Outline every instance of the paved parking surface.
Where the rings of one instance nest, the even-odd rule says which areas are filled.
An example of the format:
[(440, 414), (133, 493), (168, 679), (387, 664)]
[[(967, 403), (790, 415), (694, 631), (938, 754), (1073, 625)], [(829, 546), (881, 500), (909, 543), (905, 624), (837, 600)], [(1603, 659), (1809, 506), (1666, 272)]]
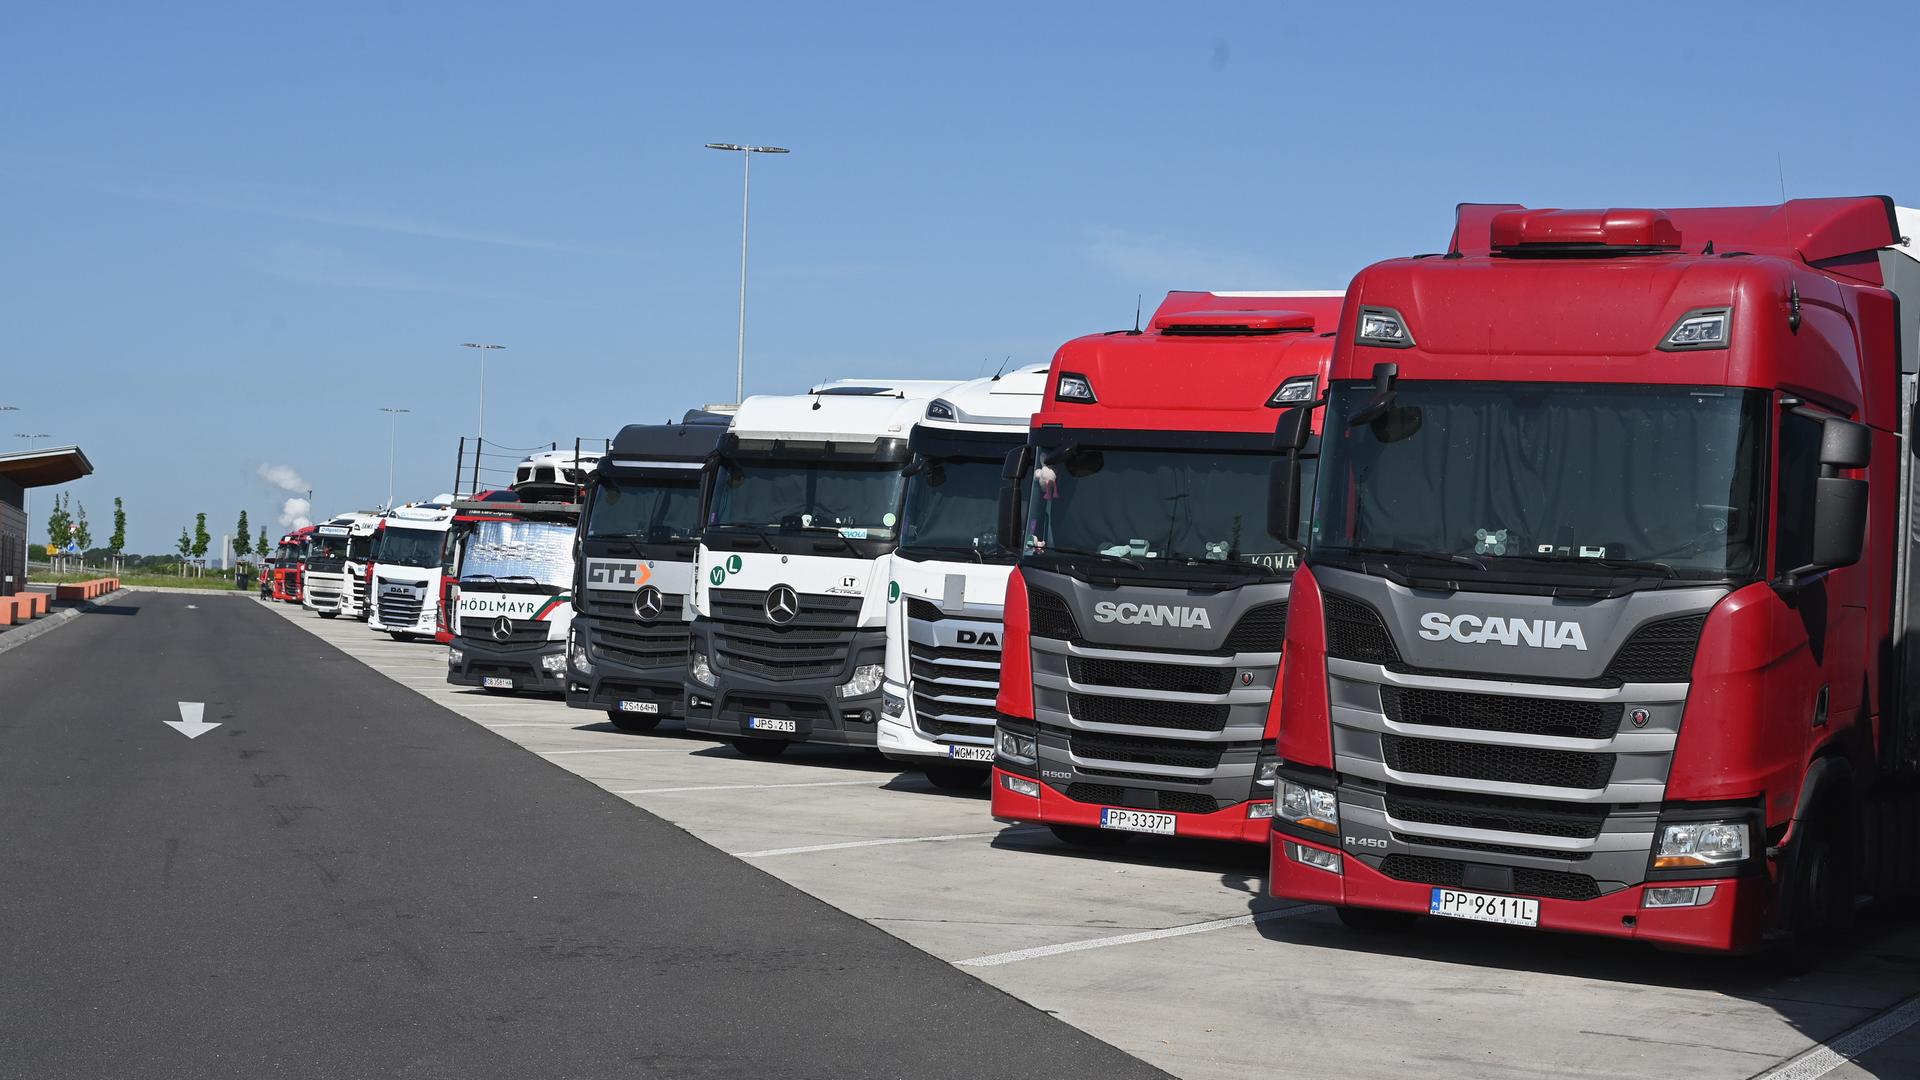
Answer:
[[(622, 734), (597, 715), (548, 700), (497, 696), (445, 684), (443, 647), (392, 641), (355, 622), (320, 620), (281, 604), (275, 610), (389, 677), (552, 763), (672, 822), (694, 835), (1142, 1059), (1185, 1077), (1694, 1077), (1920, 1077), (1920, 930), (1884, 930), (1827, 969), (1803, 978), (1778, 977), (1758, 962), (1675, 955), (1604, 941), (1447, 924), (1382, 938), (1351, 933), (1324, 909), (1280, 904), (1263, 897), (1264, 854), (1191, 842), (1139, 840), (1120, 853), (1070, 849), (1042, 829), (1001, 827), (988, 816), (984, 797), (941, 792), (873, 755), (802, 748), (774, 761), (744, 759), (730, 748), (674, 733)], [(953, 1038), (992, 1037), (959, 1026)]]

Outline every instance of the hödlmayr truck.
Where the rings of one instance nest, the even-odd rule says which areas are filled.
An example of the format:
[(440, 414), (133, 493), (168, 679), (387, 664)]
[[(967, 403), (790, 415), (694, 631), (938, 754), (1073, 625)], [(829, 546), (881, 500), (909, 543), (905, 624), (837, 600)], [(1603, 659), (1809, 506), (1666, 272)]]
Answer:
[[(460, 542), (453, 589), (452, 641), (448, 648), (448, 682), (503, 692), (565, 693), (569, 633), (575, 610), (571, 591), (575, 565), (575, 539), (581, 506), (576, 502), (524, 502), (490, 499), (454, 503), (463, 521), (471, 520)], [(522, 498), (571, 491), (574, 487), (537, 481), (515, 488)]]

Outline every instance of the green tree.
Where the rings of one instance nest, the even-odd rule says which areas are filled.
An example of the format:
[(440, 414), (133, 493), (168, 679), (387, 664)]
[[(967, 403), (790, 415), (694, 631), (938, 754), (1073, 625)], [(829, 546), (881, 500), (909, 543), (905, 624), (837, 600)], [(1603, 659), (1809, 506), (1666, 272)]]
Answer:
[(71, 515), (68, 509), (68, 495), (56, 494), (53, 500), (54, 504), (48, 518), (48, 542), (57, 550), (64, 549), (73, 536), (73, 528)]
[(114, 497), (114, 513), (113, 517), (114, 529), (109, 541), (109, 549), (116, 558), (124, 553), (126, 542), (126, 518), (121, 497)]
[(210, 546), (211, 537), (206, 527), (206, 512), (197, 513), (194, 528), (192, 546), (192, 554), (196, 561), (203, 561)]
[(235, 554), (243, 558), (251, 554), (253, 550), (250, 525), (247, 513), (244, 509), (240, 511), (236, 528), (234, 547)]
[(177, 550), (180, 556), (180, 575), (185, 577), (186, 567), (186, 561), (192, 550), (193, 544), (193, 539), (187, 528), (183, 526), (181, 534), (177, 542)]
[(74, 542), (83, 553), (91, 548), (93, 539), (84, 504), (80, 504), (72, 532)]

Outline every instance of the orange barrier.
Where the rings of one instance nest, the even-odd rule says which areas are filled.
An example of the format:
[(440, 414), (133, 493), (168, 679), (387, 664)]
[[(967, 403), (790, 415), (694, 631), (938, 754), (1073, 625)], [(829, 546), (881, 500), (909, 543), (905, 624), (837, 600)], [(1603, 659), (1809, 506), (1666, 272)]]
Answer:
[(77, 582), (56, 584), (54, 597), (64, 600), (92, 600), (116, 590), (120, 587), (119, 578), (103, 578)]
[(36, 592), (29, 592), (7, 597), (0, 597), (0, 626), (13, 625), (48, 614), (50, 607), (48, 594)]

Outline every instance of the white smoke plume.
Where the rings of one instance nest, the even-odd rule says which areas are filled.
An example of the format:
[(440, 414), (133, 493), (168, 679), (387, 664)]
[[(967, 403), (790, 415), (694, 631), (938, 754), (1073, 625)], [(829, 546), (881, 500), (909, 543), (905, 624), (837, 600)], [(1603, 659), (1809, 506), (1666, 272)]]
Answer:
[(278, 518), (281, 527), (285, 529), (303, 528), (311, 524), (311, 502), (305, 497), (310, 488), (308, 484), (292, 466), (261, 464), (257, 471), (260, 477), (281, 490), (298, 494), (285, 500)]

